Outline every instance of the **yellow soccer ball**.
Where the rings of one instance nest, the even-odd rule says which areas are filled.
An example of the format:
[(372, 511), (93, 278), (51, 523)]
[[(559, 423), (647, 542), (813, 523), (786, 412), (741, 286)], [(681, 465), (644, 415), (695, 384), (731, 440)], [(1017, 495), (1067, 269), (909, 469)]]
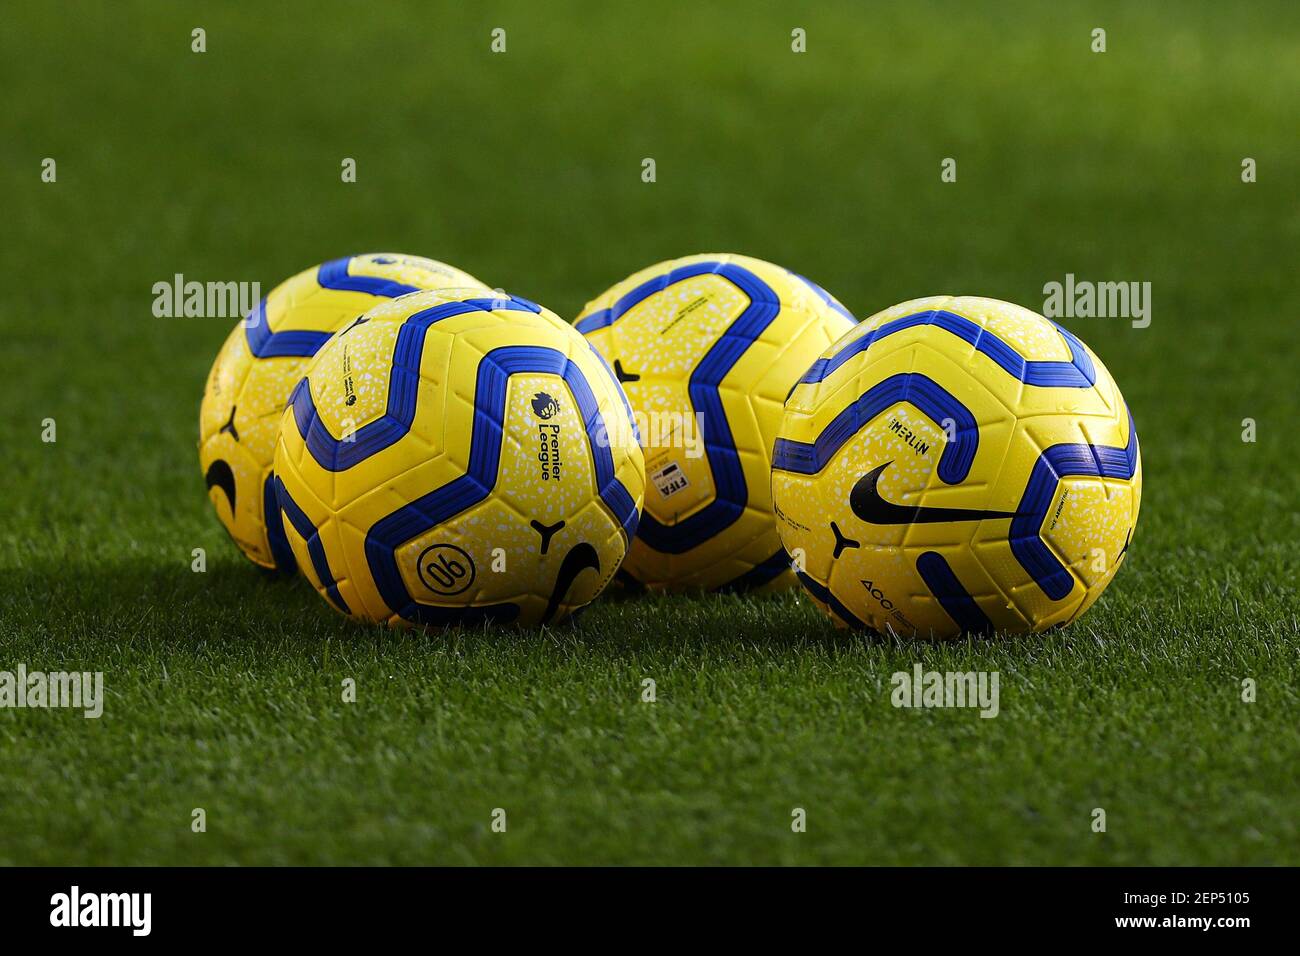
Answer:
[(418, 290), (452, 287), (488, 288), (468, 273), (431, 259), (394, 253), (377, 253), (337, 259), (303, 271), (275, 287), (229, 335), (209, 373), (200, 410), (199, 458), (212, 505), (234, 542), (248, 558), (260, 566), (292, 571), (293, 561), (274, 506), (270, 471), (284, 406), (312, 356), (334, 332), (348, 324), (377, 303)]
[(780, 534), (810, 595), (840, 624), (908, 635), (950, 637), (965, 632), (1030, 632), (1068, 623), (1086, 611), (1110, 582), (1129, 550), (1139, 511), (1142, 478), (1137, 433), (1119, 389), (1099, 359), (1075, 335), (1026, 308), (987, 298), (944, 296), (908, 301), (871, 317), (828, 349), (804, 374), (788, 399), (773, 457), (772, 489)]
[(588, 304), (575, 324), (613, 367), (634, 409), (646, 458), (647, 483), (645, 513), (623, 570), (638, 583), (656, 589), (777, 589), (795, 582), (777, 534), (770, 496), (770, 457), (786, 394), (816, 356), (853, 325), (852, 316), (822, 288), (779, 266), (737, 254), (696, 255), (654, 265), (625, 279)]
[(534, 625), (559, 621), (597, 596), (612, 579), (634, 535), (644, 494), (644, 465), (630, 410), (612, 371), (570, 325), (534, 303), (502, 294), (447, 290), (411, 295), (377, 307), (329, 341), (313, 359), (285, 411), (274, 462), (276, 492), (288, 541), (303, 573), (334, 608), (358, 620), (438, 626), (486, 622)]

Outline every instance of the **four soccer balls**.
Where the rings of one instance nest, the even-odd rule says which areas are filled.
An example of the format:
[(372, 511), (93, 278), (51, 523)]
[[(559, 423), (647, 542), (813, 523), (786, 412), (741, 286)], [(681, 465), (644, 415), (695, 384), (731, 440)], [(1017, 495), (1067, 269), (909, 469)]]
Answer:
[(1027, 309), (990, 299), (941, 297), (904, 302), (857, 325), (839, 302), (810, 281), (771, 263), (735, 255), (702, 255), (664, 262), (633, 274), (591, 302), (572, 326), (533, 302), (488, 289), (463, 271), (418, 257), (378, 254), (330, 262), (279, 285), (226, 343), (209, 378), (201, 415), (200, 459), (217, 513), (245, 555), (266, 567), (297, 567), (333, 607), (357, 620), (439, 626), (481, 622), (538, 625), (560, 621), (598, 596), (616, 574), (653, 589), (771, 590), (798, 581), (838, 624), (912, 636), (1036, 631), (1070, 622), (1095, 602), (1128, 553), (1140, 504), (1141, 468), (1136, 431), (1117, 386), (1096, 356), (1071, 333)]

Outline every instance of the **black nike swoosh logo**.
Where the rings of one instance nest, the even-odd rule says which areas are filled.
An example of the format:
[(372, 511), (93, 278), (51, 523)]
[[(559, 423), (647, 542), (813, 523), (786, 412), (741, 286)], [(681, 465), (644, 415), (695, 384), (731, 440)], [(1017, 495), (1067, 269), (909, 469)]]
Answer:
[(205, 475), (206, 486), (209, 490), (215, 486), (219, 488), (226, 494), (232, 514), (234, 513), (236, 498), (236, 484), (232, 469), (226, 461), (217, 458), (209, 467)]
[(566, 595), (577, 576), (583, 571), (589, 569), (600, 571), (599, 556), (594, 547), (588, 543), (584, 542), (576, 545), (567, 553), (559, 568), (553, 590), (542, 618), (542, 623), (549, 623), (557, 611), (560, 603)]
[(854, 485), (849, 498), (850, 508), (859, 519), (867, 523), (885, 525), (895, 524), (938, 523), (961, 521), (976, 521), (988, 519), (1013, 518), (1017, 516), (1016, 512), (911, 506), (898, 505), (884, 500), (877, 487), (880, 475), (893, 461), (888, 461), (865, 474)]

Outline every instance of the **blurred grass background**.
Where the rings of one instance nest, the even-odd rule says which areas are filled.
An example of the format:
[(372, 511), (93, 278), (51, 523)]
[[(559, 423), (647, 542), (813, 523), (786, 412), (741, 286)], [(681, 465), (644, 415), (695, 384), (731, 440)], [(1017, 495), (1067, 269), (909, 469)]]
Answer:
[[(8, 3), (0, 36), (0, 187), (6, 217), (0, 304), (9, 410), (0, 419), (0, 667), (104, 669), (109, 698), (100, 722), (60, 712), (0, 710), (0, 862), (1298, 863), (1297, 619), (1296, 324), (1300, 226), (1295, 139), (1300, 68), (1300, 11), (1291, 3), (523, 4)], [(643, 264), (698, 251), (736, 251), (771, 259), (815, 279), (862, 317), (905, 298), (945, 292), (989, 295), (1041, 307), (1044, 283), (1065, 278), (1152, 282), (1152, 326), (1092, 318), (1067, 323), (1103, 358), (1125, 392), (1142, 436), (1147, 487), (1131, 560), (1098, 606), (1077, 626), (1046, 638), (915, 647), (840, 634), (798, 598), (604, 600), (572, 627), (541, 634), (394, 635), (349, 627), (303, 586), (264, 579), (241, 561), (207, 506), (194, 448), (200, 388), (229, 321), (152, 318), (152, 284), (172, 278), (261, 281), (264, 289), (322, 259), (373, 249), (429, 254), (573, 317), (586, 300)], [(890, 672), (929, 668), (1001, 670), (1003, 715), (896, 711), (887, 704)], [(507, 836), (487, 831), (495, 806), (511, 813)], [(358, 679), (358, 705), (339, 704), (339, 681)], [(639, 704), (641, 678), (659, 682), (660, 703)], [(808, 833), (789, 833), (791, 807), (809, 810)], [(208, 833), (190, 833), (190, 808), (208, 809)], [(1258, 703), (1239, 703), (1244, 677), (1259, 681)], [(194, 547), (208, 549), (208, 573), (189, 572)], [(1097, 805), (1110, 814), (1104, 837), (1088, 828)], [(339, 182), (343, 157), (357, 159), (358, 182)], [(58, 183), (40, 182), (42, 158), (57, 159)], [(957, 183), (939, 181), (942, 158), (957, 159)], [(1241, 183), (1243, 157), (1258, 161), (1258, 183)], [(1244, 417), (1258, 420), (1258, 443), (1240, 441)], [(207, 30), (207, 53), (190, 52), (192, 28)], [(807, 54), (790, 52), (793, 28), (807, 30)], [(1090, 52), (1093, 28), (1107, 29), (1107, 53)], [(39, 441), (45, 417), (57, 420), (58, 443)], [(507, 30), (507, 53), (489, 52), (495, 27)], [(644, 157), (656, 159), (657, 183), (640, 181)]]

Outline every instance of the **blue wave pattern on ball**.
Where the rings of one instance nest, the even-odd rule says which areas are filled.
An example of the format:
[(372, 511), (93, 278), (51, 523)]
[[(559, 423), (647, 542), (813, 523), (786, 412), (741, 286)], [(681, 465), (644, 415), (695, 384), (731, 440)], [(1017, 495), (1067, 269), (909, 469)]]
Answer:
[(611, 325), (639, 303), (677, 283), (701, 275), (716, 274), (730, 281), (750, 299), (749, 304), (701, 359), (689, 378), (688, 393), (694, 412), (700, 416), (706, 456), (715, 484), (715, 498), (699, 511), (673, 525), (664, 525), (647, 512), (642, 518), (638, 532), (642, 540), (657, 551), (670, 554), (685, 553), (714, 537), (740, 518), (748, 501), (749, 491), (719, 390), (722, 380), (779, 314), (781, 306), (777, 294), (751, 271), (731, 263), (708, 261), (686, 265), (650, 279), (621, 297), (611, 308), (596, 312), (577, 323), (578, 331), (585, 333)]
[[(906, 400), (938, 425), (945, 416), (957, 423), (956, 438), (945, 446), (940, 458), (939, 477), (948, 484), (959, 483), (970, 470), (978, 441), (978, 428), (971, 413), (951, 395), (920, 373), (897, 374), (873, 386), (843, 411), (810, 444), (779, 439), (774, 450), (774, 468), (802, 474), (816, 474), (854, 434), (891, 405)], [(1081, 443), (1053, 445), (1040, 452), (1007, 533), (1013, 556), (1049, 598), (1061, 601), (1073, 591), (1075, 579), (1041, 538), (1040, 529), (1057, 484), (1066, 477), (1133, 478), (1136, 468), (1139, 444), (1130, 412), (1128, 444), (1122, 448)], [(1040, 387), (1092, 388), (1096, 380), (1095, 368), (1081, 342), (1067, 330), (1053, 323), (1071, 350), (1071, 361), (1035, 361), (1024, 358), (1012, 346), (970, 319), (945, 310), (929, 310), (888, 322), (852, 341), (831, 356), (818, 360), (800, 380), (801, 385), (819, 383), (886, 336), (930, 324), (962, 338), (1016, 379), (1028, 385)], [(965, 630), (981, 633), (992, 626), (941, 555), (930, 551), (918, 557), (917, 571), (954, 621)], [(802, 573), (799, 579), (825, 604), (829, 590)], [(832, 608), (847, 620), (845, 608)]]
[[(492, 350), (479, 361), (474, 397), (475, 411), (467, 473), (376, 522), (367, 533), (365, 547), (369, 568), (382, 598), (399, 616), (418, 624), (444, 625), (454, 623), (507, 622), (517, 617), (519, 606), (509, 602), (473, 607), (451, 608), (422, 605), (411, 597), (397, 568), (397, 548), (485, 499), (496, 484), (503, 433), (506, 394), (510, 376), (519, 373), (548, 373), (560, 376), (572, 392), (588, 435), (588, 445), (600, 497), (623, 529), (628, 544), (636, 533), (640, 516), (633, 497), (616, 477), (612, 454), (604, 441), (605, 425), (592, 390), (579, 367), (558, 350), (536, 346), (508, 346)], [(427, 330), (437, 322), (471, 312), (505, 310), (540, 312), (540, 306), (519, 297), (503, 295), (442, 304), (411, 315), (400, 327), (394, 349), (385, 414), (357, 430), (349, 440), (335, 438), (321, 419), (311, 395), (309, 378), (301, 379), (290, 400), (296, 426), (314, 460), (326, 470), (337, 472), (357, 465), (400, 440), (409, 431), (414, 420), (420, 382), (419, 366)], [(332, 600), (346, 613), (348, 608), (339, 594), (316, 529), (287, 494), (282, 483), (276, 483), (281, 503), (297, 531), (308, 540), (314, 568)], [(632, 413), (624, 401), (629, 423)], [(606, 364), (606, 373), (617, 382)]]

